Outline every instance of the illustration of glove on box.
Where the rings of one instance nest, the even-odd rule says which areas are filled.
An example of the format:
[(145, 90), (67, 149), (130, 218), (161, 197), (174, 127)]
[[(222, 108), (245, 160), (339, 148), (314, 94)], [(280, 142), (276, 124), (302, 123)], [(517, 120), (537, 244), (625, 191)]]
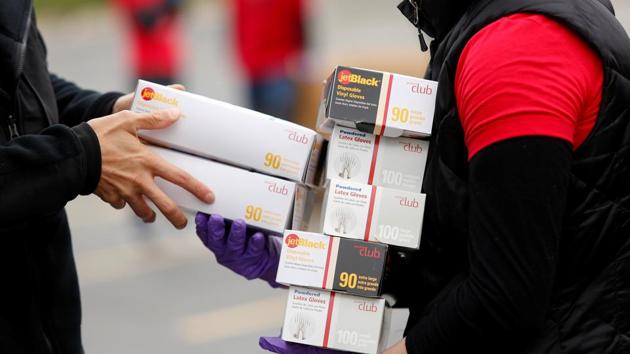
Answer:
[(284, 234), (282, 247), (276, 280), (278, 283), (330, 290), (361, 296), (374, 297), (381, 295), (388, 246), (383, 244), (362, 241), (291, 230), (287, 230)]
[(392, 136), (426, 137), (431, 135), (437, 92), (437, 82), (401, 75), (384, 72), (348, 67), (338, 66), (329, 77), (326, 82), (318, 115), (318, 129), (325, 133), (330, 133), (335, 124), (354, 128), (377, 135)]
[(429, 145), (428, 141), (400, 137), (396, 138), (383, 137), (363, 132), (358, 130), (337, 125), (333, 130), (328, 147), (326, 170), (327, 179), (338, 179), (414, 192), (421, 192)]
[(171, 108), (178, 108), (182, 114), (181, 118), (170, 127), (158, 130), (140, 130), (139, 134), (142, 138), (155, 144), (264, 173), (310, 184), (314, 183), (323, 138), (314, 131), (296, 124), (241, 107), (187, 92), (140, 80), (136, 89), (132, 110), (139, 113)]
[(323, 201), (320, 225), (324, 234), (328, 235), (372, 241), (403, 247), (417, 249), (420, 244), (426, 197), (424, 194), (339, 180), (330, 180)]
[(206, 204), (196, 199), (192, 194), (176, 185), (156, 177), (156, 184), (181, 207), (194, 211), (201, 211), (208, 214), (218, 213), (227, 219), (233, 220), (238, 218), (243, 219), (251, 226), (277, 234), (282, 234), (286, 228), (290, 227), (291, 215), (297, 183), (245, 170), (184, 153), (149, 145), (150, 150), (171, 163), (187, 172), (213, 190), (216, 201), (212, 204)]
[(339, 293), (296, 287), (290, 287), (282, 332), (282, 339), (286, 341), (321, 347), (361, 353), (374, 354), (378, 352), (382, 327), (385, 304), (385, 299), (365, 298)]

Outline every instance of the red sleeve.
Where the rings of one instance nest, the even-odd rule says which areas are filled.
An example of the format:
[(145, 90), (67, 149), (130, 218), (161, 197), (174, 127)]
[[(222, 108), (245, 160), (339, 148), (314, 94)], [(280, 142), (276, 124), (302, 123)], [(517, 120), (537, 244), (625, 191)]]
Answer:
[(593, 50), (578, 36), (560, 24), (542, 15), (516, 14), (499, 20), (489, 25), (472, 37), (462, 53), (457, 68), (455, 84), (455, 94), (470, 159), (478, 152), (491, 144), (506, 139), (523, 136), (546, 136), (559, 138), (570, 142), (575, 149), (585, 140), (595, 124), (601, 100), (603, 73), (601, 60)]

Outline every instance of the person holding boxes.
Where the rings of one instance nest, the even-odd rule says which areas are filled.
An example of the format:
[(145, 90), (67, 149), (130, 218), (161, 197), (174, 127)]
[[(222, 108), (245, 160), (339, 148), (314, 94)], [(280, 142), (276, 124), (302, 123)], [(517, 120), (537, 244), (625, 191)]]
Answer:
[[(630, 298), (612, 295), (630, 293), (630, 200), (628, 159), (630, 116), (628, 112), (630, 65), (630, 42), (607, 0), (449, 1), (404, 1), (400, 8), (418, 28), (436, 39), (431, 44), (432, 59), (426, 77), (439, 83), (429, 160), (422, 188), (427, 197), (422, 246), (397, 269), (399, 300), (412, 306), (405, 339), (390, 353), (602, 353), (627, 352), (630, 347)], [(408, 291), (412, 281), (420, 291)]]
[[(405, 0), (399, 7), (417, 28), (423, 51), (428, 49), (423, 35), (430, 34), (432, 59), (426, 77), (439, 83), (427, 166), (422, 191), (427, 194), (425, 220), (420, 248), (392, 261), (396, 268), (390, 290), (412, 308), (404, 339), (384, 353), (406, 353), (606, 353), (627, 352), (630, 347), (630, 294), (630, 170), (627, 163), (630, 147), (630, 115), (627, 108), (630, 94), (630, 43), (608, 0), (530, 0), (526, 1), (472, 0), (465, 1)], [(298, 352), (279, 346), (272, 350), (285, 353)], [(268, 250), (260, 257), (277, 257)]]
[[(198, 213), (196, 217), (196, 232), (205, 246), (214, 253), (218, 262), (248, 279), (263, 279), (273, 287), (289, 286), (289, 294), (281, 338), (265, 337), (260, 339), (261, 348), (280, 353), (330, 353), (336, 350), (373, 354), (386, 349), (400, 339), (408, 317), (408, 309), (391, 309), (392, 297), (384, 292), (390, 250), (396, 251), (402, 248), (415, 249), (419, 248), (426, 196), (420, 192), (430, 143), (419, 139), (412, 130), (384, 128), (382, 132), (412, 134), (417, 138), (380, 136), (347, 127), (340, 127), (338, 122), (322, 119), (333, 133), (330, 139), (323, 186), (325, 190), (300, 186), (297, 194), (292, 226), (294, 230), (284, 230), (283, 238), (255, 232), (261, 228), (238, 219), (227, 225), (221, 216)], [(361, 93), (373, 108), (372, 113), (382, 115), (387, 103), (379, 98), (381, 91), (390, 89), (386, 96), (400, 102), (409, 97), (405, 83), (413, 81), (414, 87), (436, 83), (401, 75), (345, 67), (336, 69), (328, 82), (346, 81), (346, 89)], [(426, 137), (431, 123), (434, 100), (428, 97), (414, 107), (414, 116), (422, 118), (422, 137)], [(338, 120), (345, 118), (367, 120), (365, 110), (353, 108), (368, 103), (357, 95), (352, 98), (358, 105), (328, 115)], [(330, 105), (342, 106), (349, 98), (340, 95), (330, 100)], [(374, 85), (369, 96), (362, 86), (364, 81)], [(356, 160), (352, 169), (345, 165), (350, 156)], [(256, 146), (266, 152), (268, 143), (262, 142)], [(386, 85), (382, 78), (387, 79), (395, 85)], [(265, 229), (276, 235), (278, 230)]]
[(159, 176), (186, 189), (203, 203), (212, 203), (214, 196), (211, 191), (192, 176), (152, 154), (136, 135), (139, 129), (160, 129), (175, 124), (181, 113), (176, 109), (141, 114), (129, 112), (132, 96), (119, 93), (102, 94), (84, 89), (49, 72), (44, 41), (37, 27), (32, 1), (5, 0), (0, 3), (0, 163), (0, 233), (3, 242), (0, 248), (0, 275), (4, 283), (0, 298), (0, 353), (83, 353), (81, 337), (81, 310), (79, 288), (71, 241), (71, 235), (64, 206), (79, 195), (95, 194), (118, 210), (129, 205), (144, 222), (154, 222), (156, 215), (145, 199), (150, 199), (177, 228), (183, 228), (188, 220), (175, 203), (156, 186), (154, 177)]
[[(248, 231), (246, 223), (242, 220), (238, 220), (228, 223), (220, 216), (198, 213), (195, 218), (196, 232), (203, 244), (214, 253), (218, 263), (228, 268), (249, 280), (258, 279), (264, 280), (271, 286), (275, 288), (283, 286), (275, 281), (280, 259), (280, 251), (282, 247), (282, 239), (276, 236), (266, 235), (260, 232), (254, 232)], [(287, 342), (277, 337), (261, 337), (260, 344), (263, 349), (280, 353), (309, 353), (313, 354), (324, 353), (336, 354), (340, 352), (333, 350)]]

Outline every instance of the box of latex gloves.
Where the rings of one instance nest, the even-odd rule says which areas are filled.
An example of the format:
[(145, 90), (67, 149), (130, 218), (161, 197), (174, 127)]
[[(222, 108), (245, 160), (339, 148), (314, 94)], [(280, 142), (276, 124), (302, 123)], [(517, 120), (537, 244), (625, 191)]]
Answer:
[(181, 207), (194, 211), (200, 211), (210, 214), (217, 213), (230, 220), (243, 219), (250, 225), (277, 234), (281, 234), (290, 226), (296, 187), (296, 183), (278, 178), (248, 171), (184, 153), (153, 146), (149, 146), (150, 150), (174, 165), (184, 170), (210, 188), (215, 193), (215, 202), (211, 204), (206, 204), (196, 199), (192, 194), (176, 185), (156, 177), (156, 184)]
[(321, 224), (323, 233), (327, 235), (381, 242), (392, 245), (416, 249), (419, 247), (422, 228), (426, 196), (424, 194), (362, 184), (339, 180), (331, 180), (327, 186), (326, 194), (323, 201)]
[(339, 293), (295, 287), (290, 287), (282, 333), (282, 339), (286, 341), (321, 347), (360, 353), (378, 353), (385, 305), (385, 299), (365, 298)]
[(338, 125), (334, 127), (329, 143), (326, 168), (326, 179), (338, 179), (414, 192), (421, 192), (422, 184), (429, 146), (429, 142), (410, 138), (391, 138), (374, 135)]
[(324, 87), (318, 118), (318, 127), (323, 132), (329, 133), (336, 124), (354, 128), (377, 135), (393, 136), (426, 137), (431, 135), (433, 119), (438, 88), (437, 82), (396, 74), (350, 67), (338, 66), (328, 78)]
[(409, 308), (393, 308), (385, 307), (384, 315), (379, 348), (378, 352), (380, 353), (393, 346), (403, 339), (404, 335), (404, 331), (408, 322), (409, 312)]
[(142, 130), (138, 132), (141, 137), (155, 144), (216, 160), (229, 164), (296, 181), (310, 183), (318, 169), (317, 165), (323, 139), (313, 130), (248, 109), (198, 95), (145, 81), (139, 80), (132, 106), (132, 110), (140, 113), (176, 107), (181, 111), (182, 117), (170, 127), (159, 130)]
[(387, 245), (356, 240), (335, 237), (318, 234), (291, 230), (287, 230), (284, 234), (283, 242), (276, 281), (283, 284), (325, 289), (361, 296), (375, 297), (380, 295), (384, 276), (385, 265), (388, 249)]

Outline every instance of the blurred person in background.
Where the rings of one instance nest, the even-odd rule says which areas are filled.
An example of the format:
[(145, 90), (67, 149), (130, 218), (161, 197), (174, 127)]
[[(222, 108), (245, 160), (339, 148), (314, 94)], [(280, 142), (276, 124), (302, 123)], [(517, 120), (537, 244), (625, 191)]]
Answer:
[(131, 81), (132, 87), (135, 87), (137, 78), (164, 85), (172, 84), (178, 82), (181, 69), (184, 38), (183, 38), (180, 20), (180, 12), (185, 0), (112, 0), (117, 8), (122, 12), (128, 28), (128, 45), (130, 49), (125, 52), (130, 54), (127, 59), (130, 64), (132, 77)]
[(73, 255), (70, 232), (64, 208), (65, 204), (79, 195), (95, 194), (118, 210), (128, 204), (144, 222), (151, 222), (157, 217), (144, 198), (151, 200), (178, 229), (186, 225), (186, 217), (177, 207), (154, 183), (154, 177), (159, 176), (183, 187), (205, 202), (212, 202), (214, 197), (210, 190), (192, 177), (151, 153), (137, 138), (137, 129), (160, 129), (172, 124), (179, 118), (179, 111), (161, 111), (154, 114), (139, 114), (128, 112), (133, 96), (113, 92), (103, 94), (82, 89), (70, 82), (48, 72), (46, 58), (46, 48), (37, 26), (31, 0), (3, 0), (0, 4), (0, 235), (2, 242), (0, 249), (0, 277), (4, 283), (0, 295), (0, 353), (23, 354), (83, 354), (81, 339), (81, 310), (78, 281)]
[(246, 77), (251, 108), (257, 111), (287, 120), (292, 119), (297, 98), (297, 86), (294, 78), (299, 72), (305, 45), (305, 0), (233, 0), (234, 21), (236, 49), (241, 65)]
[[(422, 50), (431, 50), (431, 61), (425, 77), (439, 82), (430, 151), (423, 187), (427, 197), (421, 245), (418, 251), (392, 254), (392, 278), (388, 279), (385, 291), (394, 294), (400, 306), (409, 306), (411, 314), (403, 340), (385, 353), (484, 353), (561, 354), (630, 353), (630, 90), (630, 39), (615, 17), (612, 4), (607, 0), (405, 0), (399, 8), (417, 28)], [(261, 278), (275, 286), (279, 244), (277, 238), (248, 233), (243, 221), (233, 223), (228, 233), (221, 217), (198, 214), (196, 221), (199, 236), (221, 264), (250, 279)], [(325, 350), (286, 343), (277, 338), (260, 338), (263, 348), (280, 353), (329, 353)], [(435, 39), (427, 46), (425, 34)]]

